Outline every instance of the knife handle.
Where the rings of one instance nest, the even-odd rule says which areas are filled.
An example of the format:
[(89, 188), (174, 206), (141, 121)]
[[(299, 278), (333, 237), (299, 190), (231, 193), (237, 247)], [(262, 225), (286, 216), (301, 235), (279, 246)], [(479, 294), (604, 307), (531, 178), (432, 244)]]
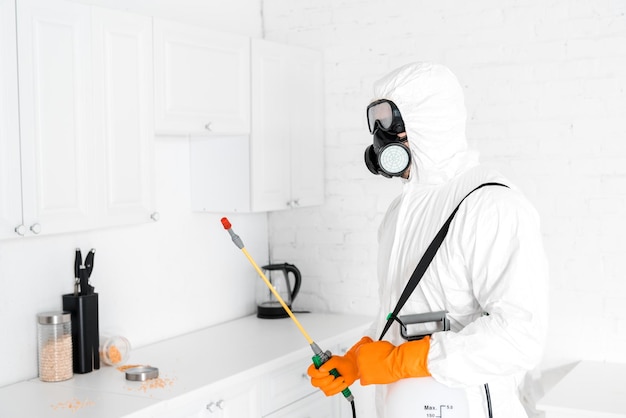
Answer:
[(75, 277), (78, 277), (78, 273), (79, 269), (82, 264), (82, 256), (80, 248), (76, 248), (75, 252), (75, 256), (74, 269)]
[(80, 271), (80, 267), (82, 264), (82, 256), (80, 248), (76, 248), (75, 252), (74, 271), (74, 279), (75, 277), (74, 286), (74, 297), (78, 296), (79, 290), (80, 276), (79, 278)]
[(91, 275), (93, 268), (94, 259), (95, 253), (95, 249), (92, 248), (87, 255), (85, 259), (85, 264), (84, 264), (86, 271), (87, 278), (89, 278)]

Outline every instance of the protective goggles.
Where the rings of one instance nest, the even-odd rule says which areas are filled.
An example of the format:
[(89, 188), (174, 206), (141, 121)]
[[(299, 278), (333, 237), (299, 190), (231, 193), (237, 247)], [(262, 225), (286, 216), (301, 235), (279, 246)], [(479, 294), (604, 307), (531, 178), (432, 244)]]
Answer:
[(381, 99), (371, 103), (367, 108), (367, 120), (370, 133), (373, 134), (377, 128), (385, 132), (391, 132), (397, 134), (405, 131), (405, 127), (399, 110), (396, 105), (392, 101), (385, 99)]

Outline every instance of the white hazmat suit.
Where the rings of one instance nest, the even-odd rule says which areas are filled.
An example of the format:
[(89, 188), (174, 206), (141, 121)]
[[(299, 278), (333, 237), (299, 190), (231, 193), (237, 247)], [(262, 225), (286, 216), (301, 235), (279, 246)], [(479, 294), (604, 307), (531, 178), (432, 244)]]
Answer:
[[(432, 335), (427, 361), (428, 369), (435, 380), (447, 386), (465, 389), (471, 418), (488, 417), (484, 384), (488, 382), (494, 418), (515, 418), (527, 416), (520, 400), (519, 387), (526, 373), (538, 365), (542, 355), (547, 325), (548, 269), (542, 244), (538, 214), (526, 198), (503, 176), (479, 165), (477, 153), (468, 149), (465, 133), (466, 113), (462, 89), (454, 75), (444, 66), (428, 63), (414, 63), (399, 68), (375, 83), (375, 99), (389, 99), (398, 106), (406, 127), (412, 159), (409, 179), (404, 181), (402, 193), (390, 205), (379, 229), (378, 273), (381, 310), (369, 334), (374, 340), (378, 339), (388, 313), (392, 311), (419, 260), (445, 221), (464, 196), (483, 182), (499, 182), (511, 187), (487, 186), (473, 193), (463, 202), (450, 227), (448, 234), (423, 278), (401, 311), (401, 315), (447, 310), (451, 328), (450, 332), (437, 332)], [(385, 393), (395, 384), (377, 386), (379, 417), (392, 418), (384, 415)], [(396, 345), (404, 343), (395, 323), (384, 338)]]

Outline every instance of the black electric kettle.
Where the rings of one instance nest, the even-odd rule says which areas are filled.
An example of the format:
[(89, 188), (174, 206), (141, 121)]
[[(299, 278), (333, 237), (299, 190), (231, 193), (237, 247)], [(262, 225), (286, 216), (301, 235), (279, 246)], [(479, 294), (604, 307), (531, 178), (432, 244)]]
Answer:
[[(266, 277), (290, 310), (293, 302), (300, 289), (301, 281), (301, 273), (295, 265), (286, 263), (280, 264), (272, 264), (261, 267), (265, 270)], [(264, 281), (259, 279), (257, 285), (256, 299), (257, 305), (257, 317), (267, 319), (285, 318), (289, 316), (273, 293), (267, 286)], [(291, 283), (289, 276), (290, 272), (293, 276), (293, 286)]]

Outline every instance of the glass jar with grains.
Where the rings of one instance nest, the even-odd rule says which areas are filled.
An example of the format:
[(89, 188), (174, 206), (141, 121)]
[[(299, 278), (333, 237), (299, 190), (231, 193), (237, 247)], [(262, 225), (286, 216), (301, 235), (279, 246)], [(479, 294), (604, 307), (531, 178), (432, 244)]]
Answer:
[(39, 379), (46, 382), (56, 382), (70, 379), (73, 375), (72, 341), (71, 330), (71, 315), (67, 312), (45, 312), (37, 315), (38, 323), (38, 344), (39, 366)]

